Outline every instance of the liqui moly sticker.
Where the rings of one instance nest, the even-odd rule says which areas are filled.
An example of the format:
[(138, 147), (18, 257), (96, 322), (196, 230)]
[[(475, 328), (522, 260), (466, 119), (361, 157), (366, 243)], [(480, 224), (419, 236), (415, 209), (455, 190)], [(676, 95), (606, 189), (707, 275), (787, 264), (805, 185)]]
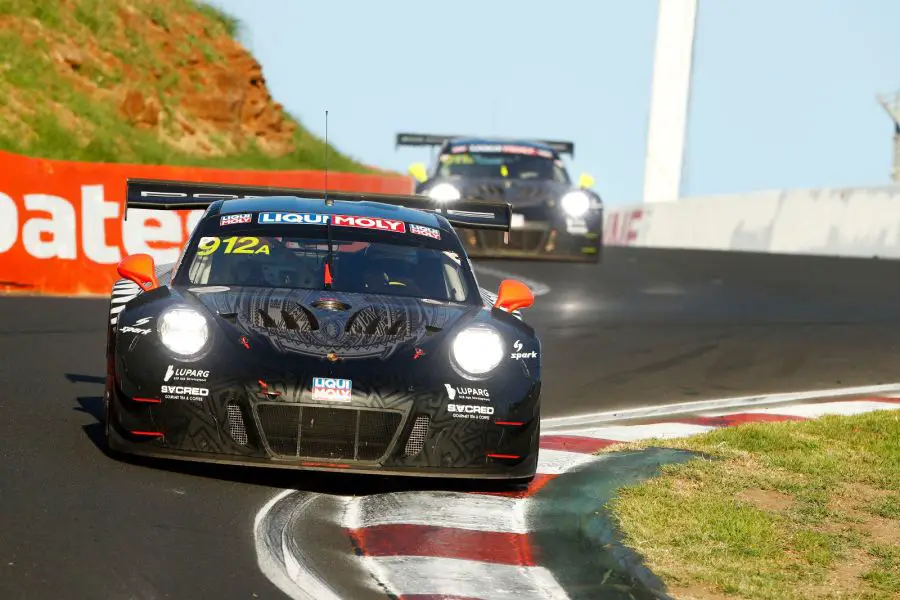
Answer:
[(332, 223), (335, 226), (339, 226), (378, 230), (399, 233), (406, 233), (406, 226), (403, 221), (374, 217), (339, 215), (334, 215)]
[(401, 233), (406, 233), (406, 224), (402, 221), (377, 217), (372, 217), (348, 215), (335, 215), (304, 213), (268, 212), (259, 214), (258, 223), (263, 224), (293, 224), (326, 225), (330, 221), (333, 226), (340, 227), (349, 227)]
[(263, 224), (299, 224), (324, 225), (328, 223), (329, 215), (306, 213), (274, 212), (265, 212), (259, 214), (258, 223)]
[(433, 228), (413, 223), (409, 223), (409, 229), (410, 233), (424, 236), (439, 240), (441, 239), (440, 232), (438, 229)]
[(252, 216), (249, 212), (245, 214), (237, 214), (225, 215), (220, 218), (220, 226), (252, 223)]
[(352, 381), (348, 379), (314, 377), (313, 379), (312, 392), (312, 400), (317, 401), (342, 402), (350, 402), (352, 397)]

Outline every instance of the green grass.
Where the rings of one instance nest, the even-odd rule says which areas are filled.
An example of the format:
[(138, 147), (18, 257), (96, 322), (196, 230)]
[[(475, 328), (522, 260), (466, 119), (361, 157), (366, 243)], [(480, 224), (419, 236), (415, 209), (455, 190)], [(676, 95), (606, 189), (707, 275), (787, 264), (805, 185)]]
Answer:
[(199, 1), (193, 0), (193, 4), (197, 10), (204, 14), (215, 26), (220, 27), (225, 34), (231, 37), (237, 37), (240, 32), (240, 22), (235, 18), (209, 4)]
[(680, 596), (712, 594), (751, 599), (862, 598), (900, 598), (900, 530), (900, 411), (883, 411), (848, 417), (827, 417), (812, 421), (756, 424), (720, 429), (682, 440), (648, 440), (625, 448), (660, 446), (688, 449), (703, 455), (684, 464), (666, 466), (658, 478), (622, 490), (611, 506), (628, 544), (644, 556), (648, 565)]
[[(325, 142), (309, 133), (295, 117), (285, 116), (296, 125), (292, 151), (274, 157), (261, 149), (252, 135), (235, 137), (231, 128), (228, 132), (202, 129), (218, 153), (189, 152), (168, 141), (183, 135), (176, 115), (185, 113), (179, 102), (188, 94), (202, 94), (211, 89), (209, 81), (196, 77), (192, 61), (198, 58), (212, 65), (223, 64), (224, 58), (219, 49), (223, 36), (234, 36), (240, 28), (237, 20), (198, 0), (68, 0), (0, 0), (0, 17), (13, 18), (15, 25), (0, 31), (0, 120), (0, 150), (48, 158), (84, 161), (182, 165), (236, 169), (273, 170), (318, 170), (324, 168)], [(126, 90), (136, 90), (161, 102), (160, 124), (152, 130), (135, 127), (126, 117), (120, 105)], [(328, 166), (335, 171), (370, 173), (370, 169), (331, 147)], [(81, 53), (80, 64), (72, 70), (56, 59), (60, 48), (72, 48)], [(125, 5), (138, 12), (128, 19), (122, 17)], [(169, 35), (170, 46), (160, 46), (160, 36)], [(199, 16), (202, 27), (197, 28), (197, 20), (186, 20), (188, 14)]]

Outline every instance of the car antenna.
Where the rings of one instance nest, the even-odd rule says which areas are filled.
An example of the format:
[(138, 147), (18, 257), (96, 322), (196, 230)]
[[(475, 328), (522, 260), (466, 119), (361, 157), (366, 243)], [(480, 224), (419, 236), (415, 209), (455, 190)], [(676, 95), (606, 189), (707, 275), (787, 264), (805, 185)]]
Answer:
[[(326, 221), (328, 252), (325, 263), (324, 270), (324, 285), (326, 290), (330, 290), (333, 284), (333, 279), (331, 269), (333, 254), (332, 231), (332, 220), (331, 215), (325, 215)], [(324, 197), (326, 206), (333, 206), (333, 199), (328, 199), (328, 156), (329, 152), (328, 141), (328, 111), (326, 108), (325, 115), (325, 184)]]
[(328, 111), (326, 108), (325, 113), (325, 170), (324, 175), (325, 181), (324, 198), (326, 206), (333, 206), (333, 199), (328, 199), (328, 160), (329, 156), (328, 135)]

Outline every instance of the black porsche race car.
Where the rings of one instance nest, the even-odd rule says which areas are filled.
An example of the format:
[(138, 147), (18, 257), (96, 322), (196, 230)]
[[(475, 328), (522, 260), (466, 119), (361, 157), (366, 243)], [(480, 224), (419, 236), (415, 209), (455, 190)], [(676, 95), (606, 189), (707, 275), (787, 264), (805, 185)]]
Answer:
[(561, 158), (563, 154), (574, 155), (574, 143), (565, 141), (536, 141), (471, 138), (429, 134), (399, 133), (396, 140), (397, 146), (426, 146), (439, 147), (437, 159), (430, 171), (422, 162), (411, 165), (408, 171), (418, 181), (416, 192), (449, 204), (463, 200), (476, 200), (511, 204), (513, 211), (509, 235), (493, 231), (467, 231), (460, 236), (471, 257), (556, 259), (595, 262), (601, 261), (603, 234), (603, 205), (600, 197), (593, 189), (594, 179), (585, 173), (576, 184), (572, 181)]
[(156, 267), (148, 254), (130, 255), (117, 266), (122, 279), (113, 286), (107, 349), (106, 434), (110, 451), (188, 460), (314, 470), (529, 481), (535, 474), (538, 453), (541, 379), (540, 340), (518, 311), (533, 304), (533, 293), (521, 282), (504, 279), (496, 295), (480, 288), (453, 226), (502, 231), (509, 228), (510, 206), (471, 202), (443, 208), (427, 197), (360, 194), (129, 179), (126, 209), (207, 209), (175, 265)]

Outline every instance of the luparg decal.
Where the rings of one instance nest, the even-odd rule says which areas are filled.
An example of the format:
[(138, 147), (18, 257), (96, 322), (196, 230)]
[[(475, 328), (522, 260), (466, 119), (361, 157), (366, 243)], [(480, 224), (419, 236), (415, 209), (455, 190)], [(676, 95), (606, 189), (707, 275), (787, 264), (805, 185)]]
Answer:
[(459, 400), (470, 401), (474, 400), (483, 401), (490, 401), (490, 394), (488, 389), (484, 388), (476, 388), (465, 386), (456, 386), (444, 383), (448, 396), (451, 401)]

